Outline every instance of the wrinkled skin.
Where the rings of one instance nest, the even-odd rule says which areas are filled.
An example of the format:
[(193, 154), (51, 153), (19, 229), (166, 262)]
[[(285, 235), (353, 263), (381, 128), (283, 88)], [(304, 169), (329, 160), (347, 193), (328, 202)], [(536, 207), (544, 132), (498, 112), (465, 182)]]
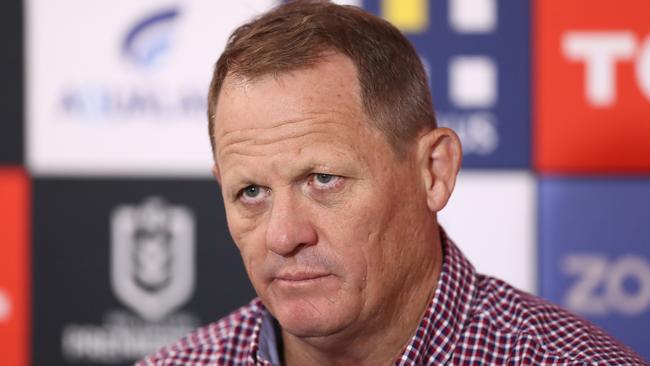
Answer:
[[(316, 66), (284, 74), (264, 76), (251, 81), (231, 76), (227, 77), (219, 98), (215, 119), (215, 175), (221, 184), (230, 232), (239, 249), (249, 276), (260, 298), (282, 326), (287, 362), (334, 363), (334, 352), (342, 363), (382, 362), (397, 356), (412, 334), (433, 291), (440, 270), (441, 252), (435, 213), (444, 206), (451, 192), (460, 161), (460, 146), (454, 133), (445, 129), (426, 131), (407, 149), (405, 157), (398, 158), (382, 133), (372, 126), (362, 107), (356, 69), (346, 57), (334, 53)], [(374, 348), (372, 361), (362, 356), (370, 347)], [(383, 341), (388, 347), (377, 349)]]

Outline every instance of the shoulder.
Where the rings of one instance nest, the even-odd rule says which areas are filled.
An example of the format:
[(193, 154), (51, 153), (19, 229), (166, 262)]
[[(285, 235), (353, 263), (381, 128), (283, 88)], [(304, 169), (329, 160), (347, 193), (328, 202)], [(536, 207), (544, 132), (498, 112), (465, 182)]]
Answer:
[(541, 364), (582, 365), (646, 365), (641, 358), (609, 336), (598, 327), (545, 300), (518, 290), (499, 279), (478, 275), (477, 290), (472, 318), (469, 325), (480, 326), (490, 329), (489, 336), (497, 344), (506, 345), (510, 359), (517, 358), (522, 362), (530, 361)]
[(237, 364), (246, 361), (251, 345), (253, 332), (262, 316), (264, 308), (259, 300), (255, 299), (247, 305), (240, 308), (216, 322), (207, 325), (192, 332), (173, 344), (164, 347), (154, 354), (147, 356), (134, 366), (202, 365), (225, 364)]

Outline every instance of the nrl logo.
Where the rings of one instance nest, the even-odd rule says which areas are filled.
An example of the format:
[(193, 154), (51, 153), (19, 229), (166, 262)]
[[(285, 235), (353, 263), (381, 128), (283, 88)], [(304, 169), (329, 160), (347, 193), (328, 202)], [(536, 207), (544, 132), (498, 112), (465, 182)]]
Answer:
[(121, 205), (113, 211), (111, 222), (112, 245), (111, 250), (111, 284), (114, 292), (119, 299), (145, 319), (151, 321), (159, 321), (186, 302), (194, 291), (194, 219), (192, 214), (186, 207), (169, 205), (160, 197), (147, 198), (140, 206)]

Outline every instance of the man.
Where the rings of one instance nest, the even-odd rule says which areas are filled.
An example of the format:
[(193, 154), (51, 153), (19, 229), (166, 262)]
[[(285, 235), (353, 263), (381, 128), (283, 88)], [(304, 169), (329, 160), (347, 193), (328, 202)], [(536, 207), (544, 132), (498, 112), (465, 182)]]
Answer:
[(393, 26), (356, 8), (320, 2), (297, 2), (281, 6), (236, 30), (217, 64), (209, 95), (209, 123), (215, 163), (214, 174), (221, 186), (230, 232), (240, 251), (249, 276), (259, 297), (222, 320), (198, 330), (184, 339), (143, 360), (139, 365), (435, 365), (442, 364), (639, 365), (645, 362), (592, 325), (496, 279), (479, 275), (437, 224), (436, 213), (444, 207), (454, 187), (462, 156), (458, 136), (447, 128), (437, 128), (426, 76), (416, 51)]

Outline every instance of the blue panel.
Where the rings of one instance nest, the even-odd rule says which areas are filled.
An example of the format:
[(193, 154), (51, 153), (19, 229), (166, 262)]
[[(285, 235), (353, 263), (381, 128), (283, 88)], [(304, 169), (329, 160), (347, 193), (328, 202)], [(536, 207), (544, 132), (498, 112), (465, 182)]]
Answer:
[(540, 219), (539, 234), (541, 295), (552, 300), (598, 324), (646, 358), (650, 359), (647, 335), (650, 324), (650, 179), (569, 179), (551, 178), (540, 181)]
[[(497, 8), (497, 25), (493, 32), (478, 34), (462, 34), (455, 31), (448, 21), (449, 1), (429, 1), (429, 27), (419, 33), (407, 33), (408, 38), (412, 41), (423, 58), (430, 66), (433, 98), (440, 122), (458, 131), (465, 147), (464, 166), (471, 168), (527, 168), (531, 166), (530, 109), (530, 21), (529, 0), (503, 0), (495, 1)], [(453, 57), (460, 56), (485, 56), (490, 58), (497, 68), (497, 100), (492, 106), (480, 108), (462, 108), (454, 104), (449, 96), (449, 73), (448, 66)], [(364, 0), (363, 7), (381, 16), (380, 0)]]

